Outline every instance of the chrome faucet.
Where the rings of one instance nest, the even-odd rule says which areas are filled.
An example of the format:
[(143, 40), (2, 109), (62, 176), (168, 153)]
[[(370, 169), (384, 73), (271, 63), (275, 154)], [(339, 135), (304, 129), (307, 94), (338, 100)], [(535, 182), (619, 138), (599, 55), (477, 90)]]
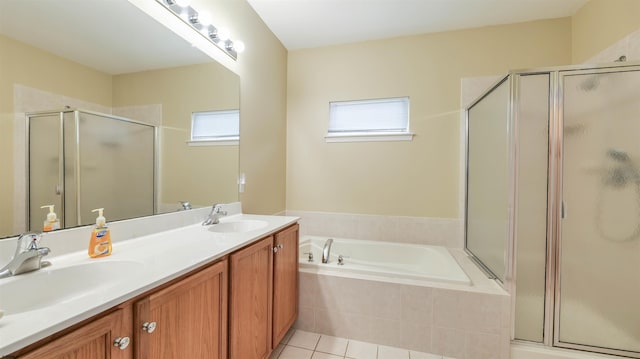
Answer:
[(3, 278), (28, 272), (38, 270), (44, 266), (50, 265), (50, 263), (42, 260), (42, 258), (50, 253), (50, 249), (46, 247), (39, 247), (38, 244), (43, 234), (33, 232), (23, 234), (18, 238), (16, 250), (14, 256), (8, 264), (0, 270), (0, 278)]
[(208, 216), (202, 224), (204, 226), (208, 225), (217, 224), (219, 223), (219, 218), (222, 216), (226, 216), (227, 212), (221, 210), (222, 206), (222, 204), (214, 204), (211, 211)]
[(192, 208), (191, 203), (187, 201), (180, 201), (181, 208), (178, 210), (191, 210)]
[(328, 263), (329, 261), (331, 246), (333, 242), (333, 240), (334, 239), (330, 238), (325, 242), (322, 254), (322, 263)]

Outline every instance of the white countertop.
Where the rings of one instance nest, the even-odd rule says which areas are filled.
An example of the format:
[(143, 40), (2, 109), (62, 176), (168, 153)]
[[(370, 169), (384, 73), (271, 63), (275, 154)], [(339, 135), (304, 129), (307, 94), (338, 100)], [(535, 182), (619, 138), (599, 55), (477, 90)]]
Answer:
[[(66, 299), (61, 303), (43, 308), (15, 314), (6, 314), (0, 320), (0, 358), (68, 327), (91, 317), (204, 265), (212, 262), (256, 240), (276, 232), (296, 222), (298, 217), (239, 214), (222, 218), (220, 223), (242, 220), (257, 220), (264, 221), (268, 224), (260, 229), (243, 233), (219, 233), (211, 231), (212, 226), (204, 226), (196, 224), (124, 241), (114, 242), (112, 255), (103, 258), (89, 259), (85, 247), (83, 250), (45, 259), (51, 262), (51, 266), (38, 271), (0, 280), (0, 282), (24, 280), (33, 275), (66, 267), (98, 262), (119, 261), (138, 262), (135, 272), (120, 276), (116, 286), (100, 287), (88, 291), (81, 296)], [(43, 296), (47, 296), (47, 287), (31, 292)]]

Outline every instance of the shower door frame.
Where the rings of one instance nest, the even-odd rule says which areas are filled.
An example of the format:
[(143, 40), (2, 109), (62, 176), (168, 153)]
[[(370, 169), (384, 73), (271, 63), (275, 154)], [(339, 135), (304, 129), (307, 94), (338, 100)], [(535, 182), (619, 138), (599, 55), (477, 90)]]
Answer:
[[(52, 116), (58, 114), (60, 122), (59, 145), (58, 153), (59, 157), (59, 186), (61, 186), (61, 211), (58, 212), (64, 215), (60, 216), (61, 224), (61, 229), (66, 229), (65, 222), (66, 218), (65, 213), (65, 202), (64, 198), (66, 190), (64, 183), (64, 174), (65, 168), (64, 159), (64, 115), (68, 113), (72, 113), (75, 127), (74, 139), (76, 146), (76, 152), (74, 158), (76, 168), (79, 168), (80, 163), (79, 144), (80, 140), (79, 136), (80, 126), (79, 128), (80, 113), (103, 117), (113, 120), (126, 122), (151, 127), (153, 128), (153, 206), (153, 214), (158, 213), (159, 165), (159, 131), (158, 127), (147, 123), (123, 117), (89, 110), (85, 110), (77, 108), (66, 108), (59, 110), (53, 110), (29, 112), (25, 114), (26, 127), (25, 136), (26, 149), (25, 168), (25, 175), (26, 183), (30, 184), (30, 118), (35, 117)], [(76, 190), (75, 203), (77, 211), (77, 223), (81, 223), (80, 203), (81, 199), (80, 189), (81, 185), (80, 171), (75, 171)], [(27, 202), (25, 208), (26, 228), (30, 228), (31, 224), (30, 214), (31, 210), (30, 202), (30, 186), (27, 184), (25, 193)]]
[(545, 345), (562, 348), (573, 349), (634, 358), (640, 358), (639, 352), (589, 345), (564, 342), (560, 340), (560, 333), (561, 277), (562, 231), (562, 220), (565, 214), (563, 197), (564, 175), (563, 169), (564, 153), (564, 136), (563, 132), (564, 122), (564, 78), (568, 76), (636, 71), (640, 71), (640, 62), (625, 62), (598, 66), (571, 68), (561, 68), (552, 72), (553, 77), (550, 93), (550, 99), (554, 105), (549, 124), (549, 196), (547, 209), (548, 213), (548, 243), (546, 296), (550, 309), (545, 302)]
[[(564, 91), (563, 80), (566, 76), (615, 72), (640, 71), (640, 61), (633, 62), (620, 62), (598, 65), (577, 65), (510, 71), (508, 76), (512, 78), (512, 104), (510, 114), (514, 128), (511, 134), (515, 143), (511, 172), (513, 181), (510, 186), (511, 196), (515, 202), (513, 208), (514, 214), (517, 210), (518, 198), (518, 163), (517, 158), (519, 149), (518, 132), (518, 107), (520, 99), (518, 88), (520, 76), (543, 74), (549, 74), (549, 110), (547, 208), (547, 217), (545, 267), (545, 280), (543, 334), (542, 342), (515, 339), (515, 314), (516, 282), (517, 238), (515, 228), (517, 228), (517, 214), (510, 216), (513, 223), (510, 227), (511, 244), (506, 247), (511, 251), (509, 256), (512, 260), (507, 267), (507, 277), (516, 279), (513, 283), (504, 283), (506, 288), (512, 295), (512, 306), (511, 311), (514, 325), (512, 327), (512, 341), (524, 343), (539, 343), (547, 347), (569, 349), (635, 358), (640, 358), (639, 352), (564, 342), (559, 339), (561, 285), (560, 278), (563, 209), (563, 123), (563, 99)], [(495, 89), (493, 85), (485, 91), (479, 100)]]

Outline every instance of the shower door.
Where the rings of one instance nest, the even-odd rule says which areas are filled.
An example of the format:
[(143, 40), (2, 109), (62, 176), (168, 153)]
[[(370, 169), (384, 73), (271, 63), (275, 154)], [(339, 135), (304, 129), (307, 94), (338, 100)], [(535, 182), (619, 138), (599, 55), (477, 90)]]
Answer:
[(155, 179), (157, 136), (155, 127), (124, 118), (82, 110), (67, 110), (59, 112), (27, 114), (28, 138), (28, 176), (29, 202), (28, 210), (29, 230), (40, 231), (48, 211), (39, 207), (53, 204), (61, 222), (61, 228), (67, 228), (95, 223), (96, 214), (90, 211), (96, 208), (104, 208), (106, 218), (110, 221), (153, 215), (155, 211)]
[(559, 238), (558, 269), (556, 274), (554, 346), (596, 351), (640, 358), (640, 67), (630, 67), (622, 70), (608, 69), (560, 72), (561, 107), (560, 122), (562, 130), (561, 190), (562, 212), (557, 234)]

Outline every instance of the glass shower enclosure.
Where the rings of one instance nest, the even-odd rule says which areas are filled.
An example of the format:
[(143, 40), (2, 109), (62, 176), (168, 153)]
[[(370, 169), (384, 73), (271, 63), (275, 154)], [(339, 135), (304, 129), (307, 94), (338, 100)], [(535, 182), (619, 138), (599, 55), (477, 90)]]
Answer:
[(126, 219), (154, 214), (156, 205), (155, 193), (157, 129), (153, 126), (121, 117), (89, 111), (67, 109), (63, 111), (27, 113), (28, 185), (27, 227), (32, 231), (41, 231), (48, 210), (40, 208), (45, 205), (54, 205), (61, 222), (61, 228), (67, 228), (95, 223), (96, 214), (90, 211), (97, 208), (104, 208), (107, 221)]
[(465, 243), (466, 251), (513, 294), (515, 319), (514, 339), (558, 347), (640, 358), (640, 184), (640, 63), (615, 63), (609, 65), (586, 67), (577, 66), (512, 72), (467, 108), (467, 197)]

